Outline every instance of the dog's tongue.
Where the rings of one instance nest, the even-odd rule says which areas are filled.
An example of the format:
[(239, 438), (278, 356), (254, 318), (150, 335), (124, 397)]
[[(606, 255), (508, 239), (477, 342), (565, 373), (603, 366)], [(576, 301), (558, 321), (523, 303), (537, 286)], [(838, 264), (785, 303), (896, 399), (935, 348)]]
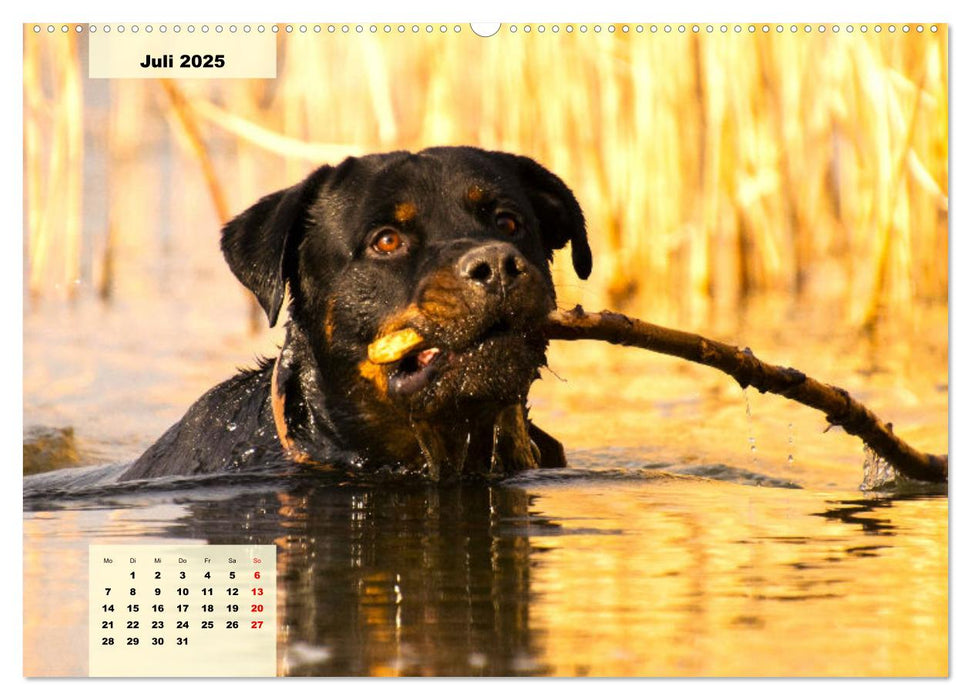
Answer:
[(416, 359), (419, 367), (427, 367), (441, 351), (437, 348), (429, 348), (417, 353)]

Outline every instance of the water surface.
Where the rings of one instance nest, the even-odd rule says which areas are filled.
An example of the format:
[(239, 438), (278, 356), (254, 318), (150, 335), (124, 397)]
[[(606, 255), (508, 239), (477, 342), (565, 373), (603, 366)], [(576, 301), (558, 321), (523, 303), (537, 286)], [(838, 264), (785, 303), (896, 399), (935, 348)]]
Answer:
[[(855, 439), (827, 428), (823, 416), (779, 398), (747, 393), (713, 370), (635, 350), (562, 342), (551, 350), (550, 367), (532, 395), (534, 420), (566, 443), (572, 469), (523, 475), (502, 483), (440, 487), (351, 481), (320, 473), (240, 476), (150, 487), (97, 489), (81, 497), (29, 498), (24, 511), (24, 668), (26, 675), (85, 675), (87, 671), (87, 548), (89, 543), (275, 543), (278, 547), (280, 675), (942, 675), (948, 673), (948, 501), (944, 495), (861, 493), (863, 450)], [(92, 301), (28, 308), (25, 318), (25, 430), (71, 428), (60, 456), (76, 467), (131, 459), (181, 415), (194, 398), (260, 352), (273, 353), (274, 334), (251, 337), (237, 319), (245, 318), (245, 297), (224, 294), (203, 306), (190, 288), (170, 290), (165, 302), (105, 305)], [(947, 450), (947, 367), (946, 310), (931, 310), (904, 335), (865, 337), (824, 324), (819, 309), (769, 308), (710, 335), (751, 346), (760, 356), (847, 387), (922, 450)]]

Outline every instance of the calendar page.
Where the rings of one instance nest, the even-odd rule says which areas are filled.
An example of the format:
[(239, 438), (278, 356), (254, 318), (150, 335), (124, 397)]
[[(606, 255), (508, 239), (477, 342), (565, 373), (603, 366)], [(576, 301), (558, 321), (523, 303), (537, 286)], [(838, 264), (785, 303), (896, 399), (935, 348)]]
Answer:
[(89, 545), (89, 676), (274, 676), (276, 671), (276, 553), (274, 545), (241, 546), (221, 545)]
[(948, 445), (950, 244), (950, 114), (965, 91), (950, 84), (950, 24), (930, 6), (866, 22), (814, 8), (720, 9), (674, 20), (640, 8), (478, 23), (395, 10), (383, 18), (331, 21), (324, 5), (273, 21), (238, 21), (235, 16), (151, 21), (38, 15), (21, 25), (23, 114), (22, 276), (23, 314), (23, 676), (28, 678), (447, 677), (946, 677), (950, 674)]

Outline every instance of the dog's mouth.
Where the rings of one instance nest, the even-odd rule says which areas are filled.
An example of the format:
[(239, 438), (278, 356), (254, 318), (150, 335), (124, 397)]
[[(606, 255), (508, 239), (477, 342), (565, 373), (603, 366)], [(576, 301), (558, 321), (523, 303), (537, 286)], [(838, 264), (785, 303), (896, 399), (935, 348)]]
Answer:
[(402, 396), (410, 395), (428, 385), (434, 378), (447, 360), (449, 352), (437, 347), (430, 347), (419, 351), (413, 351), (400, 360), (394, 368), (389, 372), (389, 393)]
[[(488, 327), (471, 341), (451, 348), (444, 342), (424, 341), (388, 367), (388, 391), (390, 395), (404, 398), (412, 396), (429, 386), (434, 380), (451, 368), (460, 368), (474, 363), (477, 358), (483, 359), (482, 365), (493, 364), (485, 359), (501, 347), (514, 353), (517, 345), (523, 346), (525, 334), (512, 328), (507, 320), (499, 320)], [(501, 371), (501, 367), (493, 367), (497, 371)]]

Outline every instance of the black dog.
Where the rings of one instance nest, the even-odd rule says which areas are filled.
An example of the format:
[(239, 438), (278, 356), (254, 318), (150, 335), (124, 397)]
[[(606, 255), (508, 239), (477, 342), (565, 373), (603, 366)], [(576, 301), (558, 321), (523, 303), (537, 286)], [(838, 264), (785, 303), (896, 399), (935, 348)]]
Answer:
[[(565, 466), (562, 446), (526, 419), (526, 393), (546, 359), (542, 319), (556, 306), (549, 265), (554, 251), (570, 243), (574, 269), (585, 280), (593, 266), (582, 211), (573, 194), (558, 177), (526, 157), (463, 146), (366, 156), (316, 170), (300, 184), (265, 197), (224, 227), (221, 247), (234, 274), (255, 294), (272, 325), (276, 323), (287, 286), (292, 300), (286, 338), (279, 357), (214, 387), (122, 475), (126, 479), (206, 473), (293, 461), (364, 470), (381, 467), (425, 471), (433, 480), (459, 474), (506, 474), (539, 466)], [(415, 330), (424, 341), (395, 363), (379, 365), (369, 361), (367, 347), (383, 334), (406, 328)]]

